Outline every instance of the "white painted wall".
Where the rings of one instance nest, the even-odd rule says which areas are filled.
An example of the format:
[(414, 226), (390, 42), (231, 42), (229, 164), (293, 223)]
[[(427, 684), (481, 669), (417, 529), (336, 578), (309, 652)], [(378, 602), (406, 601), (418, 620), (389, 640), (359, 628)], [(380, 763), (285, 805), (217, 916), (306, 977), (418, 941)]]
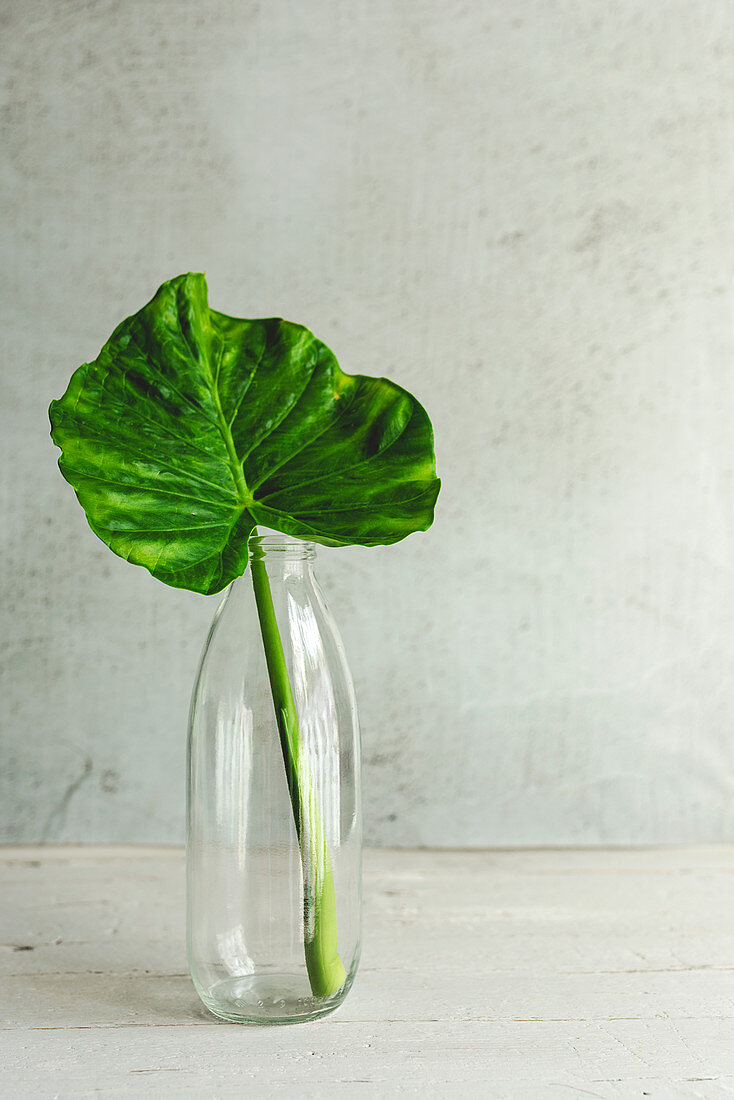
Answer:
[(89, 532), (47, 437), (46, 407), (81, 360), (93, 357), (120, 317), (139, 308), (163, 278), (191, 268), (207, 270), (212, 304), (235, 315), (284, 315), (312, 326), (351, 372), (385, 373), (415, 392), (433, 415), (444, 487), (433, 531), (390, 549), (322, 551), (320, 576), (342, 627), (355, 674), (363, 723), (368, 838), (386, 844), (530, 844), (720, 840), (734, 837), (734, 205), (734, 6), (727, 0), (523, 0), (464, 3), (459, 0), (270, 0), (262, 5), (236, 0), (7, 0), (0, 15), (4, 71), (2, 322), (2, 689), (2, 839), (176, 841), (182, 837), (185, 718), (198, 651), (216, 602), (167, 589), (110, 554)]

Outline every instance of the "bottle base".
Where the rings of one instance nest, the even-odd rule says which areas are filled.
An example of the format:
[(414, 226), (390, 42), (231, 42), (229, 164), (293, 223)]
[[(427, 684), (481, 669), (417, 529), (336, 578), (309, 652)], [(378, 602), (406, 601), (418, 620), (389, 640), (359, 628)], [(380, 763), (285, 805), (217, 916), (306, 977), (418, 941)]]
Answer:
[(218, 982), (208, 989), (197, 988), (202, 1001), (208, 1010), (214, 1015), (229, 1022), (258, 1025), (281, 1025), (305, 1022), (319, 1018), (334, 1012), (344, 1000), (350, 985), (349, 981), (336, 993), (328, 998), (317, 998), (304, 991), (304, 982), (290, 975), (269, 974), (230, 978)]

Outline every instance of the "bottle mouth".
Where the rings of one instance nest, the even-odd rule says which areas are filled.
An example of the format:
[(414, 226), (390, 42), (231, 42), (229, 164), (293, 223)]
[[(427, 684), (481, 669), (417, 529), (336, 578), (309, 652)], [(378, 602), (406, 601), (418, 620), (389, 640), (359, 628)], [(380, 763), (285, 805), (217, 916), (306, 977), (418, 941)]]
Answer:
[(280, 560), (312, 560), (315, 556), (315, 548), (313, 542), (305, 541), (277, 531), (257, 529), (258, 533), (250, 535), (249, 542), (250, 557), (260, 561), (266, 557), (276, 557)]

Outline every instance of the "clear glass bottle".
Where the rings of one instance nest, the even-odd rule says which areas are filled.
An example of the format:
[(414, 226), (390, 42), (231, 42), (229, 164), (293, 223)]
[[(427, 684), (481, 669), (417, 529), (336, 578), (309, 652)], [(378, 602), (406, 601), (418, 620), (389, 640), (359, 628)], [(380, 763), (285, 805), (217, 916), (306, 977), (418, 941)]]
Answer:
[(360, 954), (361, 884), (360, 741), (354, 692), (341, 641), (313, 572), (314, 546), (278, 533), (251, 537), (249, 569), (229, 588), (209, 631), (193, 693), (189, 728), (187, 868), (189, 966), (200, 998), (215, 1015), (231, 1021), (266, 1024), (305, 1021), (335, 1010), (353, 985)]

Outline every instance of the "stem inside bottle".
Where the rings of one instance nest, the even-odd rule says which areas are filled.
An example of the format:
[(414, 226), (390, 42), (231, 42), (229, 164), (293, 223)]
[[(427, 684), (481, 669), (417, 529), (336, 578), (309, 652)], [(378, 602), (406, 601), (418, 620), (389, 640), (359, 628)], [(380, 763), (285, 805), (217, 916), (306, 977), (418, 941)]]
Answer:
[(281, 637), (279, 632), (266, 565), (256, 551), (251, 557), (252, 581), (293, 816), (300, 850), (304, 890), (303, 907), (305, 959), (313, 996), (326, 997), (336, 992), (345, 982), (347, 975), (337, 949), (337, 924), (335, 892), (331, 865), (321, 813), (300, 731), (296, 705), (290, 681)]

